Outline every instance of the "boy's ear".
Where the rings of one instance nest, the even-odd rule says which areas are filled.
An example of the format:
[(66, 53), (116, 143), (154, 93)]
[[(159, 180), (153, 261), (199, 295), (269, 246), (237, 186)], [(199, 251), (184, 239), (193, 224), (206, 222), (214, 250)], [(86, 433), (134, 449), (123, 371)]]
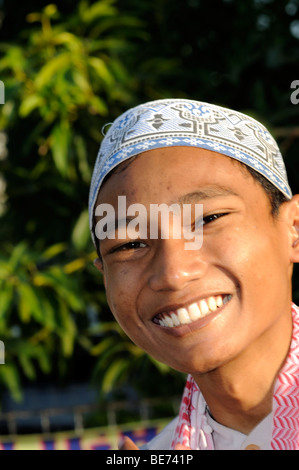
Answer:
[(291, 260), (294, 264), (299, 262), (299, 194), (298, 194), (294, 196), (290, 202), (292, 206), (292, 210), (291, 212), (292, 216), (291, 239)]
[(106, 286), (106, 281), (104, 272), (103, 263), (101, 259), (99, 258), (98, 258), (94, 260), (94, 266), (101, 272), (103, 276), (104, 282), (105, 288)]

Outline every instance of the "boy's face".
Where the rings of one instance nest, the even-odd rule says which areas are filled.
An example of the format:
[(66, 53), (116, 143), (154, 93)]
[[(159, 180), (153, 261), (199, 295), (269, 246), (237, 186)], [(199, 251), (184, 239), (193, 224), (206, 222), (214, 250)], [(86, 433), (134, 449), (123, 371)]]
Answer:
[[(104, 275), (108, 302), (113, 315), (126, 333), (136, 344), (158, 360), (186, 373), (203, 373), (227, 363), (240, 355), (248, 353), (258, 361), (259, 355), (286, 336), (289, 342), (292, 263), (296, 261), (292, 245), (297, 232), (294, 227), (295, 201), (284, 203), (277, 218), (272, 218), (270, 203), (262, 187), (235, 162), (228, 157), (205, 150), (186, 147), (174, 147), (152, 150), (141, 155), (123, 171), (112, 175), (100, 191), (97, 204), (108, 203), (114, 206), (117, 215), (118, 196), (126, 196), (127, 206), (136, 203), (143, 204), (149, 211), (149, 204), (174, 203), (184, 196), (187, 201), (203, 205), (203, 246), (198, 250), (185, 250), (185, 239), (142, 239), (130, 244), (127, 240), (109, 239), (101, 241), (100, 248), (103, 264), (96, 263)], [(191, 318), (194, 311), (198, 318), (197, 304), (202, 315), (207, 304), (213, 311), (217, 302), (221, 307), (190, 323), (184, 323), (184, 307)], [(180, 324), (174, 327), (161, 325), (159, 321), (171, 316), (172, 311), (175, 323), (179, 320)]]

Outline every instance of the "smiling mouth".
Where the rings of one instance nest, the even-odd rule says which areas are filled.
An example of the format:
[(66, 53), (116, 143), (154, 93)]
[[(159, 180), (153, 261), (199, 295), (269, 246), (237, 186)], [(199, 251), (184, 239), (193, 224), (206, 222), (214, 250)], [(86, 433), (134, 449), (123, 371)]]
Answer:
[(160, 313), (153, 318), (153, 322), (159, 325), (164, 327), (173, 328), (192, 323), (200, 319), (205, 317), (210, 314), (215, 312), (224, 305), (231, 300), (232, 296), (231, 294), (222, 294), (224, 295), (211, 296), (201, 300), (193, 303), (188, 306), (179, 308), (175, 310)]

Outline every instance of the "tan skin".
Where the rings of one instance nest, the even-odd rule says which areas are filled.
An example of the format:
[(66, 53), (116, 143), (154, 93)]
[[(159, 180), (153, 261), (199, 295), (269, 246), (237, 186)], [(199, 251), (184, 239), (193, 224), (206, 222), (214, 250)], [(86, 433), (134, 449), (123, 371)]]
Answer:
[[(292, 332), (291, 305), (291, 282), (293, 263), (299, 261), (299, 195), (294, 196), (292, 200), (282, 204), (278, 216), (272, 217), (270, 203), (264, 189), (231, 158), (206, 150), (186, 147), (155, 149), (142, 154), (120, 173), (113, 174), (100, 190), (97, 203), (108, 203), (117, 208), (117, 195), (126, 195), (128, 205), (140, 202), (148, 208), (150, 204), (171, 203), (181, 200), (204, 204), (203, 246), (197, 251), (184, 250), (184, 239), (133, 240), (102, 240), (100, 246), (101, 258), (94, 263), (104, 276), (108, 303), (115, 318), (131, 339), (141, 348), (160, 361), (178, 370), (192, 375), (202, 392), (213, 416), (221, 424), (247, 434), (271, 411), (273, 390), (276, 377), (288, 353)], [(152, 321), (158, 311), (186, 306), (195, 301), (217, 294), (230, 294), (232, 298), (219, 313), (203, 324), (199, 322), (170, 329)], [(121, 449), (138, 449), (131, 441), (126, 439)]]

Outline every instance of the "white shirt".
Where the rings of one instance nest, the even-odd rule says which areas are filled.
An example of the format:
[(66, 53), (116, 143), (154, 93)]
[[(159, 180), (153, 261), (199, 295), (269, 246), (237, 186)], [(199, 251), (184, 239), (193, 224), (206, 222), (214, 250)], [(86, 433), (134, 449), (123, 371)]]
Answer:
[(252, 450), (271, 450), (272, 420), (272, 413), (266, 417), (247, 435), (235, 430), (222, 425), (217, 422), (207, 413), (207, 420), (213, 434), (213, 438), (215, 450), (246, 450), (247, 447)]
[[(273, 418), (272, 413), (265, 418), (253, 429), (249, 435), (244, 434), (235, 430), (222, 425), (217, 422), (207, 413), (208, 427), (207, 425), (204, 432), (212, 432), (215, 450), (271, 450), (272, 420)], [(143, 445), (142, 450), (165, 450), (170, 449), (171, 444), (178, 420), (178, 416), (168, 424), (161, 433), (144, 446)]]

